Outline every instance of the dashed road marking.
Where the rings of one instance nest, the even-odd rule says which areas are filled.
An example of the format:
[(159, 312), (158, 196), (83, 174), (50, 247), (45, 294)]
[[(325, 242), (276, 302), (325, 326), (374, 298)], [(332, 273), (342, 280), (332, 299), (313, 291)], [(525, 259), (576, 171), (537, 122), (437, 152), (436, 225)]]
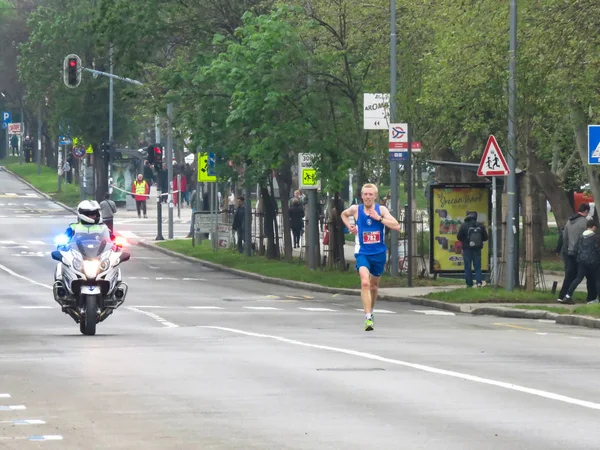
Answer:
[(212, 310), (216, 309), (220, 310), (224, 309), (224, 308), (216, 306), (191, 306), (188, 308), (193, 309), (205, 310), (214, 309)]
[(46, 424), (46, 422), (42, 420), (38, 419), (19, 419), (17, 420), (10, 420), (0, 421), (0, 424), (4, 424), (23, 425), (31, 425)]
[(455, 314), (456, 313), (446, 311), (436, 310), (411, 310), (414, 312), (420, 313), (428, 315), (435, 315), (454, 316)]
[[(374, 308), (373, 313), (392, 314), (396, 314), (396, 312), (388, 310), (376, 309), (375, 310)], [(364, 309), (360, 308), (357, 308), (354, 310), (364, 312)]]
[(268, 307), (254, 306), (256, 307), (248, 306), (243, 307), (246, 309), (257, 310), (282, 310), (279, 308), (272, 307)]
[(0, 411), (6, 411), (25, 410), (26, 408), (26, 406), (24, 405), (0, 405)]
[(319, 312), (321, 311), (326, 312), (334, 312), (337, 310), (326, 308), (304, 308), (300, 307), (299, 309), (308, 311), (312, 311)]
[(11, 395), (8, 393), (0, 393), (0, 398), (11, 398)]

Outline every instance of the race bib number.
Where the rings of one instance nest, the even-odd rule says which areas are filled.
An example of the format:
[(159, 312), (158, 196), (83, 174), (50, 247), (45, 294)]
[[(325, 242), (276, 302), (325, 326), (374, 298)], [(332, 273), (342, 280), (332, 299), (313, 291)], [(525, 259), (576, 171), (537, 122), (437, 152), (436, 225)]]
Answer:
[(370, 232), (363, 232), (363, 240), (364, 244), (372, 244), (379, 243), (381, 242), (380, 231), (374, 231)]

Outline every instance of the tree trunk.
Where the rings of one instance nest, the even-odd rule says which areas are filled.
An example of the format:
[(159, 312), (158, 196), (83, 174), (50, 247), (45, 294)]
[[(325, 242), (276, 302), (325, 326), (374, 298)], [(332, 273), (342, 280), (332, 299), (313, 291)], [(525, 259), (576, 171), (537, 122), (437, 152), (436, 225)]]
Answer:
[(600, 180), (598, 176), (598, 172), (592, 166), (588, 164), (588, 152), (587, 129), (587, 122), (584, 110), (580, 104), (572, 100), (571, 103), (571, 118), (575, 136), (576, 143), (582, 163), (587, 172), (594, 202), (598, 205), (596, 200), (600, 199)]
[(288, 155), (291, 156), (280, 166), (280, 170), (276, 174), (276, 178), (278, 183), (280, 196), (282, 200), (281, 204), (282, 212), (282, 219), (284, 254), (284, 261), (292, 262), (293, 256), (290, 224), (289, 217), (289, 205), (287, 200), (290, 196), (292, 179), (292, 175), (290, 161), (292, 161), (292, 155)]
[(531, 173), (534, 177), (537, 184), (541, 189), (551, 205), (556, 219), (557, 227), (563, 228), (566, 222), (573, 212), (566, 193), (560, 184), (557, 176), (551, 170), (549, 164), (538, 157), (536, 152), (531, 152), (530, 159), (530, 167)]

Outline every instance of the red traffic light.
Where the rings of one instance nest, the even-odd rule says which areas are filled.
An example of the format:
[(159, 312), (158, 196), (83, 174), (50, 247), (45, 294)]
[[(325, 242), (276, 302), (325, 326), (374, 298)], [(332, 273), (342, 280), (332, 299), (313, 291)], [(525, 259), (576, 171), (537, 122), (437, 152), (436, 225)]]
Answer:
[(72, 67), (76, 67), (77, 63), (76, 60), (72, 59), (70, 60), (69, 61), (69, 66)]

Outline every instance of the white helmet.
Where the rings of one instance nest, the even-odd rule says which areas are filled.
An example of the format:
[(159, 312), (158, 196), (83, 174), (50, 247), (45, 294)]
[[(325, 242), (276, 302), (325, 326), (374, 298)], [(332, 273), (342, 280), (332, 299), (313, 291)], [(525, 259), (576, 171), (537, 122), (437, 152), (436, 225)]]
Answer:
[(92, 224), (97, 224), (102, 221), (101, 214), (101, 209), (97, 201), (90, 201), (86, 200), (79, 203), (77, 210), (79, 220), (83, 223)]

